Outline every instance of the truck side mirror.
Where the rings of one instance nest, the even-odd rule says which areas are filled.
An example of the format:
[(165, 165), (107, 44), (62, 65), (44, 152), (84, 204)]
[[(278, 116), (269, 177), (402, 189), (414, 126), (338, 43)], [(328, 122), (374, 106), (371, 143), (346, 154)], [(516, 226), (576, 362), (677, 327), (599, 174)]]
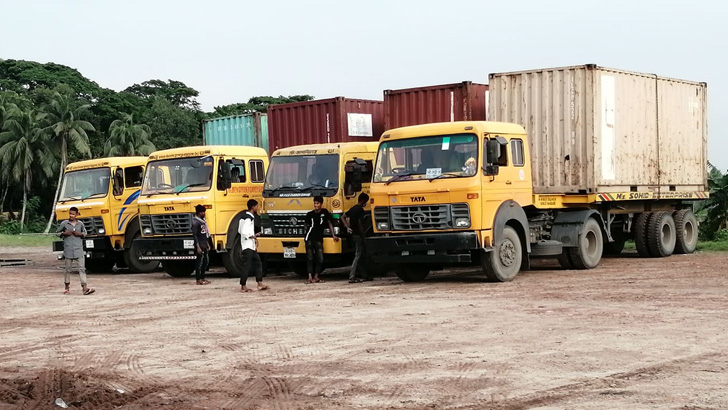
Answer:
[(360, 158), (355, 158), (354, 160), (348, 161), (345, 165), (345, 171), (347, 175), (348, 186), (345, 187), (345, 194), (348, 196), (352, 195), (362, 190), (363, 179), (363, 175), (366, 169), (366, 161)]
[(499, 158), (501, 154), (501, 144), (495, 139), (490, 139), (487, 143), (487, 153), (486, 164), (493, 164), (497, 163)]
[(225, 162), (221, 162), (221, 178), (223, 182), (223, 189), (227, 189), (231, 188), (232, 184), (232, 164), (224, 161)]

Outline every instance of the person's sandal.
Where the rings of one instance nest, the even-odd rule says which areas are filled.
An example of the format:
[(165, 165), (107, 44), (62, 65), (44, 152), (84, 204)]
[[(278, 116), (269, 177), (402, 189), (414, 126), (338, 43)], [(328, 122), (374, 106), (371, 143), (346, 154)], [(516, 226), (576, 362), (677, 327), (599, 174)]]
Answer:
[(91, 288), (87, 288), (87, 289), (83, 291), (84, 296), (85, 295), (89, 295), (94, 293), (95, 291), (95, 289)]
[(64, 294), (69, 294), (70, 292), (70, 290), (69, 289), (65, 289), (63, 293)]

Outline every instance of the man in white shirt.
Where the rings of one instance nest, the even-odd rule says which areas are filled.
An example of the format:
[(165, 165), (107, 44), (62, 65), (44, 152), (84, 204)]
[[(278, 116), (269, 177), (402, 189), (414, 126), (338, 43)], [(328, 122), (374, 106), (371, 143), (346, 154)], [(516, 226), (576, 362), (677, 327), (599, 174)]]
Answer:
[(243, 265), (240, 282), (241, 288), (240, 292), (252, 292), (253, 289), (246, 287), (247, 279), (252, 270), (256, 277), (257, 285), (257, 289), (261, 291), (270, 289), (269, 287), (263, 284), (262, 276), (263, 272), (262, 263), (259, 255), (257, 252), (257, 238), (260, 234), (260, 228), (256, 228), (255, 222), (255, 218), (259, 209), (259, 203), (254, 199), (250, 199), (247, 203), (248, 210), (243, 214), (243, 218), (240, 221), (238, 230), (241, 240)]

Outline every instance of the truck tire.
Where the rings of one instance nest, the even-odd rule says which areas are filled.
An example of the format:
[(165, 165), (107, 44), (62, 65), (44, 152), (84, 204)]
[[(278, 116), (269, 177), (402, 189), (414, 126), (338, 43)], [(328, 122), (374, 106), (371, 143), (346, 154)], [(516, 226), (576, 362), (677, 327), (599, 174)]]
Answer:
[(139, 260), (138, 257), (137, 245), (135, 244), (135, 240), (141, 237), (140, 232), (136, 232), (133, 237), (130, 248), (124, 250), (123, 256), (124, 262), (131, 272), (140, 273), (148, 273), (154, 271), (159, 265), (159, 261), (153, 261)]
[(493, 251), (484, 253), (482, 260), (482, 265), (485, 275), (490, 281), (497, 282), (504, 282), (513, 280), (519, 272), (522, 264), (523, 255), (522, 250), (522, 244), (517, 232), (511, 226), (505, 226), (499, 240), (495, 245)]
[(423, 266), (398, 265), (395, 269), (396, 274), (402, 281), (407, 282), (419, 282), (424, 281), (429, 274), (430, 270)]
[(85, 265), (87, 272), (94, 273), (102, 273), (111, 272), (115, 262), (111, 255), (108, 255), (107, 258), (101, 259), (85, 259)]
[(296, 261), (296, 262), (289, 261), (288, 263), (290, 270), (294, 272), (297, 276), (304, 278), (307, 278), (308, 276), (307, 266), (307, 262), (300, 262)]
[(696, 217), (691, 209), (687, 208), (674, 212), (673, 216), (676, 229), (676, 243), (674, 253), (677, 254), (690, 254), (694, 252), (697, 246), (698, 238), (698, 225)]
[(225, 268), (229, 276), (238, 278), (241, 277), (243, 268), (242, 263), (242, 255), (241, 238), (239, 234), (235, 236), (232, 248), (227, 251), (228, 252), (222, 254), (222, 261)]
[(170, 276), (175, 277), (188, 277), (194, 272), (195, 266), (195, 260), (166, 260), (162, 262), (162, 267)]
[(571, 270), (576, 269), (576, 267), (573, 262), (571, 258), (571, 254), (569, 248), (564, 248), (562, 254), (560, 254), (557, 258), (558, 261), (560, 265), (563, 269)]
[(589, 218), (583, 226), (581, 234), (579, 236), (579, 242), (577, 247), (568, 249), (572, 262), (576, 269), (593, 269), (598, 265), (601, 259), (603, 251), (603, 240), (602, 231), (598, 221), (593, 218)]
[(646, 258), (651, 256), (648, 244), (647, 235), (649, 222), (653, 215), (651, 212), (644, 212), (637, 215), (633, 226), (634, 238), (636, 249), (640, 257)]
[(655, 213), (650, 219), (648, 226), (647, 237), (647, 243), (649, 247), (650, 254), (654, 257), (665, 257), (672, 254), (676, 245), (676, 230), (674, 220), (670, 212), (660, 211)]

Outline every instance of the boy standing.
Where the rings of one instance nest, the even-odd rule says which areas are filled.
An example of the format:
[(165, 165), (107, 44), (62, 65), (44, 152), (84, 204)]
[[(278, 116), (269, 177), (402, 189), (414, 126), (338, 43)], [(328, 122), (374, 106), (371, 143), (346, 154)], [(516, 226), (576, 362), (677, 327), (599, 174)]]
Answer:
[(323, 202), (323, 198), (317, 195), (314, 199), (314, 210), (307, 212), (305, 219), (305, 244), (307, 259), (308, 283), (321, 283), (326, 282), (318, 277), (323, 270), (323, 236), (325, 228), (327, 225), (335, 242), (339, 240), (334, 231), (329, 210), (322, 208)]
[(205, 279), (205, 272), (209, 266), (209, 251), (210, 247), (209, 242), (209, 230), (205, 218), (206, 209), (203, 205), (199, 204), (195, 206), (195, 215), (192, 221), (192, 230), (195, 244), (196, 262), (195, 268), (196, 282), (197, 285), (206, 285), (212, 282)]
[(88, 234), (82, 221), (76, 220), (79, 213), (77, 207), (71, 207), (69, 210), (69, 219), (64, 221), (60, 224), (58, 229), (59, 235), (63, 240), (64, 248), (65, 268), (64, 281), (65, 287), (64, 294), (70, 294), (70, 279), (73, 261), (77, 262), (82, 289), (84, 295), (89, 295), (95, 292), (93, 288), (88, 288), (87, 283), (85, 264), (85, 253), (83, 247), (83, 239)]
[(240, 221), (238, 230), (241, 237), (242, 256), (243, 264), (240, 282), (241, 287), (240, 291), (245, 293), (254, 291), (246, 286), (248, 276), (252, 272), (256, 275), (257, 289), (261, 291), (270, 289), (264, 284), (262, 279), (263, 269), (261, 260), (257, 250), (257, 238), (260, 234), (260, 228), (256, 226), (255, 221), (259, 208), (259, 203), (254, 198), (247, 201), (247, 210)]
[[(348, 232), (352, 235), (356, 248), (355, 257), (352, 264), (349, 276), (349, 283), (359, 283), (363, 281), (369, 281), (373, 280), (368, 272), (364, 268), (361, 263), (361, 259), (365, 251), (365, 242), (364, 238), (365, 232), (363, 221), (366, 214), (364, 208), (369, 200), (369, 196), (365, 193), (361, 193), (358, 198), (358, 203), (350, 208), (342, 217), (342, 221), (346, 227)], [(356, 277), (357, 269), (360, 271), (360, 279)]]

